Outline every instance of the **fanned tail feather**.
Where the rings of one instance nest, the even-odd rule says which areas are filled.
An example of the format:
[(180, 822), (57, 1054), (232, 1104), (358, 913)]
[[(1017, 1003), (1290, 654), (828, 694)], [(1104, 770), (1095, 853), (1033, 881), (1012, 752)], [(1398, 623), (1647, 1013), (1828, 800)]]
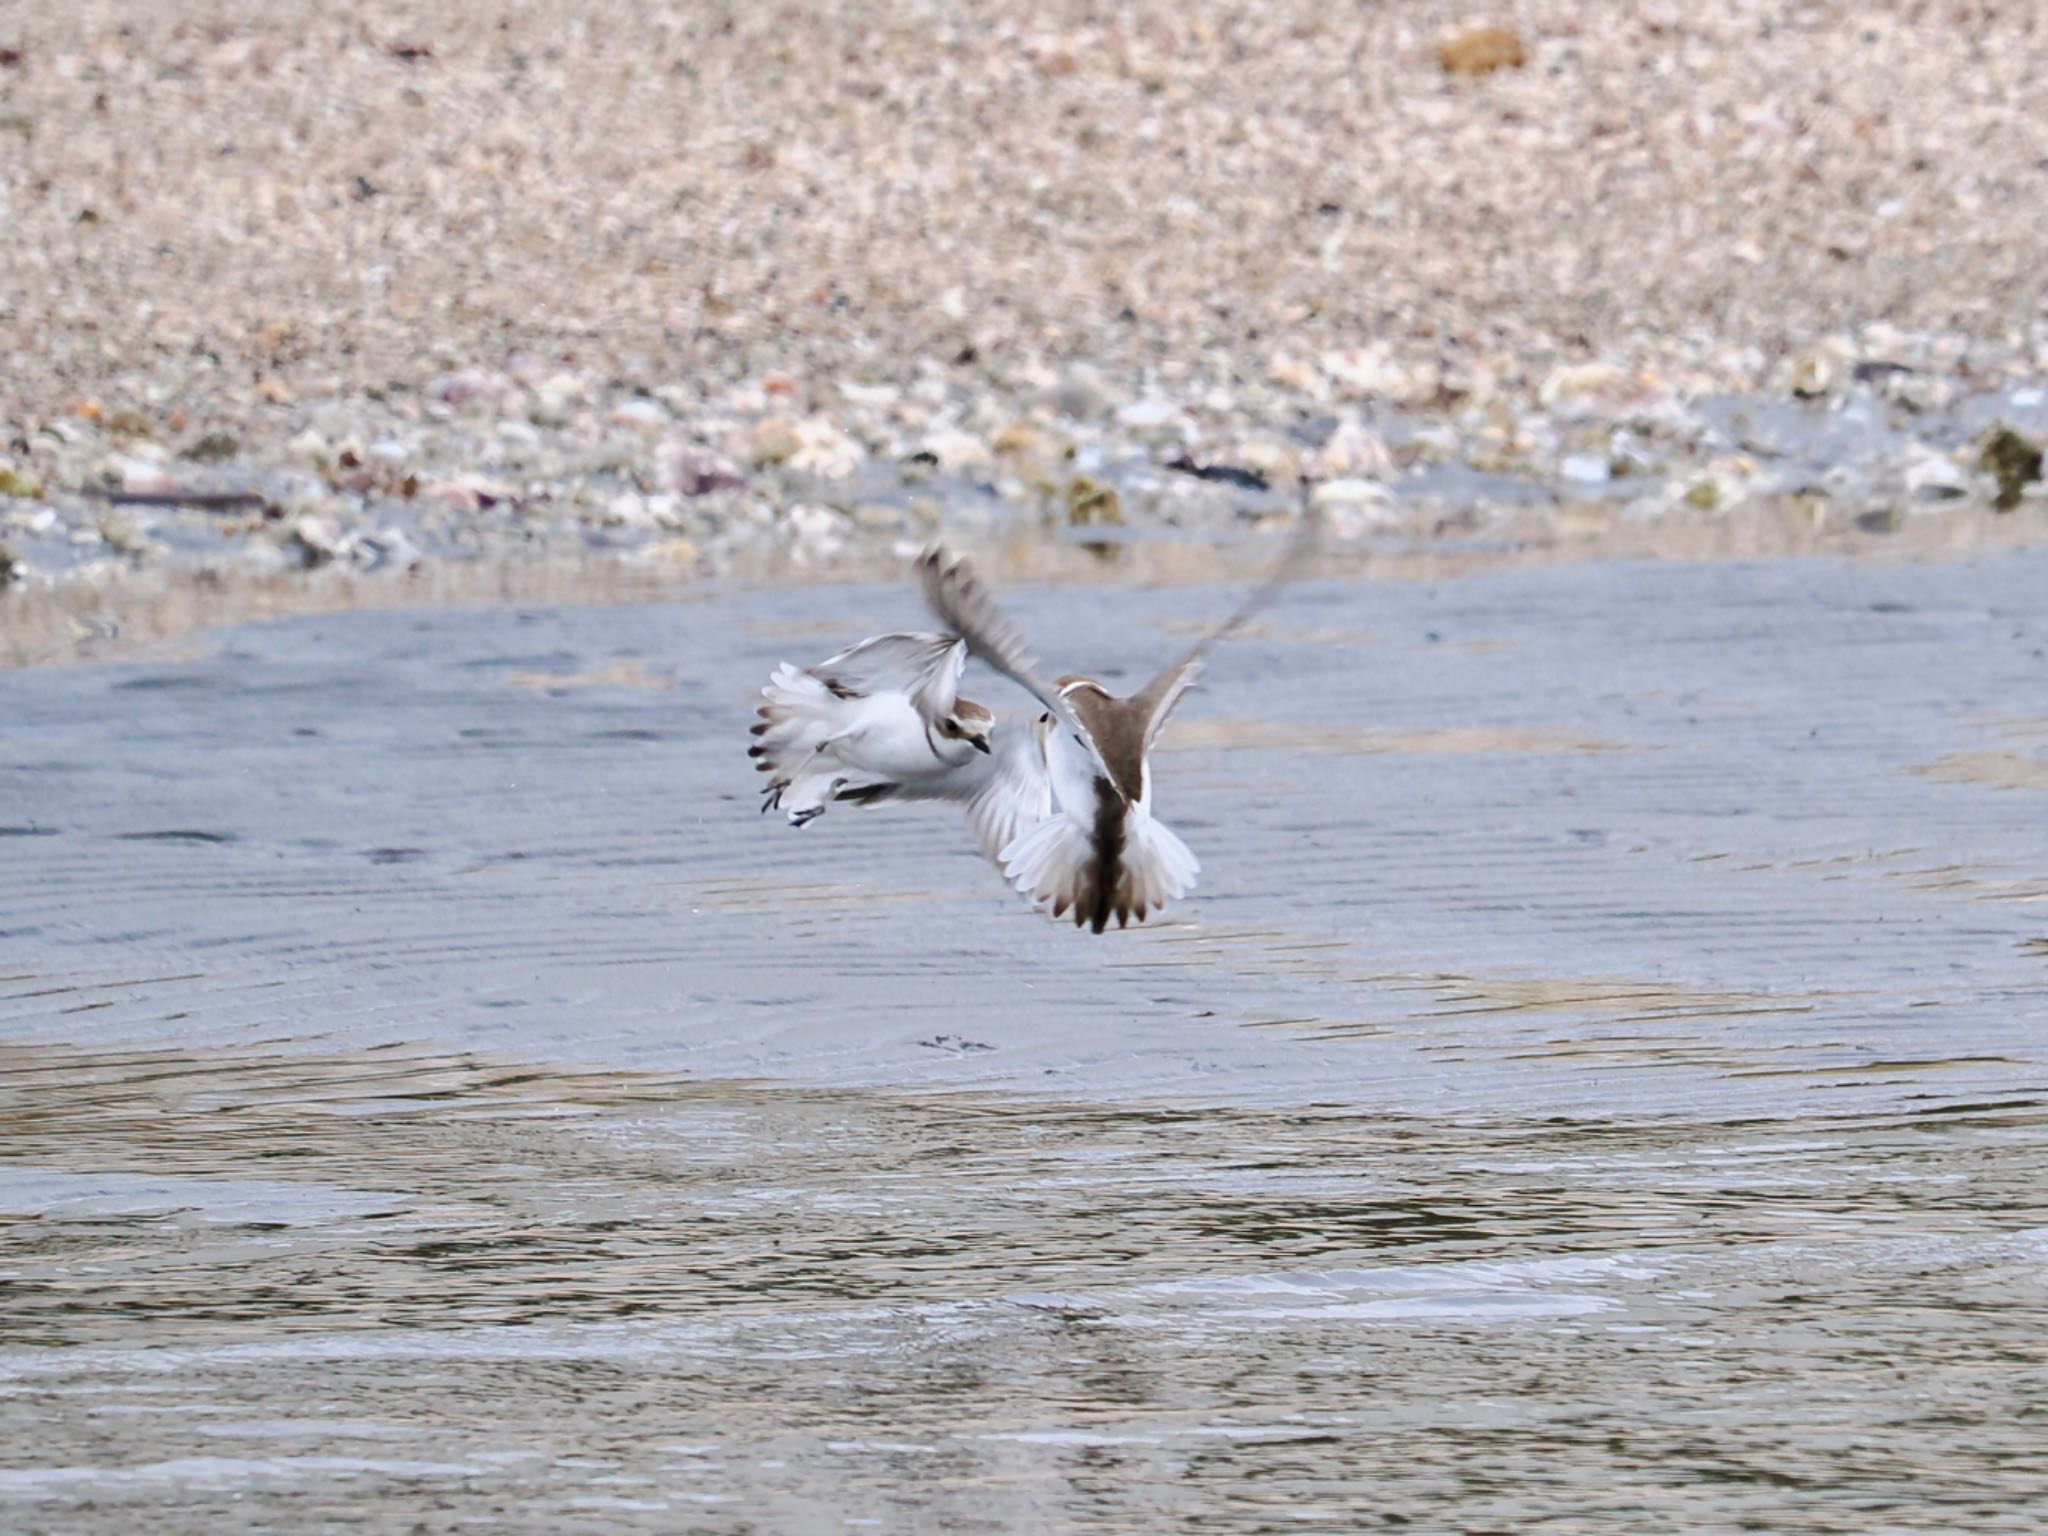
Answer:
[(786, 786), (793, 775), (830, 735), (836, 698), (822, 681), (786, 662), (779, 666), (761, 692), (765, 701), (757, 711), (759, 718), (752, 728), (755, 740), (748, 750), (760, 771), (774, 775), (770, 782), (771, 790)]
[(1092, 840), (1088, 832), (1064, 815), (1055, 815), (1023, 831), (1001, 851), (1001, 868), (1014, 887), (1035, 903), (1050, 903), (1053, 916), (1062, 916), (1070, 909), (1079, 912), (1092, 888), (1088, 877), (1095, 861)]
[(823, 812), (844, 780), (829, 768), (811, 769), (818, 748), (832, 736), (843, 703), (825, 681), (786, 662), (777, 668), (762, 691), (765, 702), (759, 707), (749, 753), (759, 771), (770, 775), (764, 790), (762, 811), (779, 808), (788, 811), (792, 822), (800, 826)]
[(1193, 889), (1200, 866), (1194, 854), (1173, 831), (1142, 807), (1133, 807), (1126, 821), (1125, 845), (1115, 903), (1120, 925), (1126, 912), (1138, 922)]
[(1025, 830), (1002, 850), (999, 863), (1012, 884), (1035, 903), (1046, 905), (1055, 919), (1071, 913), (1076, 924), (1101, 933), (1112, 915), (1120, 927), (1145, 918), (1192, 889), (1199, 870), (1199, 862), (1178, 836), (1143, 809), (1133, 807), (1121, 819), (1121, 837), (1105, 838), (1102, 827), (1087, 827), (1064, 815), (1055, 815)]

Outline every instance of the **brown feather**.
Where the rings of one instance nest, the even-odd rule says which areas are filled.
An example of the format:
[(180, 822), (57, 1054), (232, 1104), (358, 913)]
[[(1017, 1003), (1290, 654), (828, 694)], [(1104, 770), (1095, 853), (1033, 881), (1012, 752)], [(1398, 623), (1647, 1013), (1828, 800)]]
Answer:
[(1077, 924), (1084, 915), (1093, 932), (1100, 934), (1106, 925), (1123, 878), (1121, 864), (1126, 842), (1127, 805), (1116, 786), (1098, 776), (1095, 781), (1097, 804), (1091, 839), (1092, 860), (1084, 875), (1084, 888), (1077, 909)]
[(998, 608), (966, 560), (934, 545), (921, 554), (915, 566), (928, 605), (943, 627), (966, 641), (970, 653), (1010, 677), (1055, 713), (1063, 710), (1056, 688), (1048, 686), (1039, 673), (1037, 663), (1017, 626)]
[(1211, 652), (1256, 616), (1302, 571), (1318, 547), (1323, 519), (1304, 486), (1304, 508), (1301, 521), (1286, 550), (1266, 577), (1227, 619), (1127, 700), (1143, 718), (1146, 743), (1154, 739), (1182, 697), (1202, 676)]
[(1124, 804), (1133, 804), (1142, 797), (1146, 750), (1145, 729), (1148, 716), (1131, 701), (1116, 698), (1092, 679), (1080, 679), (1066, 693), (1067, 702), (1083, 725)]

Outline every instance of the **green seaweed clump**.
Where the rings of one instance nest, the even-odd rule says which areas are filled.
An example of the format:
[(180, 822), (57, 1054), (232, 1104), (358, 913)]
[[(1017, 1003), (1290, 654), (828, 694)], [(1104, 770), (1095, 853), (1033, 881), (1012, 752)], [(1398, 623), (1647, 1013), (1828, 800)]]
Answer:
[(2044, 448), (2007, 426), (2000, 425), (1980, 439), (1979, 468), (1995, 477), (1998, 489), (1993, 505), (2000, 511), (2010, 511), (2019, 506), (2026, 484), (2043, 479)]
[(1067, 488), (1066, 498), (1069, 526), (1122, 525), (1125, 520), (1119, 496), (1115, 489), (1085, 476), (1075, 477)]

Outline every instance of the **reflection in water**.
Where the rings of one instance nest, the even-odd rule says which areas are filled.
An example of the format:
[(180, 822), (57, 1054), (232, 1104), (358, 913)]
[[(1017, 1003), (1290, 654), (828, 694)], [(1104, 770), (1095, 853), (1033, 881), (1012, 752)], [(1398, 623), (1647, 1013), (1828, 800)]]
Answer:
[(145, 1506), (187, 1518), (413, 1529), (423, 1502), (539, 1529), (844, 1529), (846, 1519), (953, 1529), (1253, 1529), (1312, 1520), (1525, 1529), (1544, 1519), (1828, 1530), (1989, 1528), (2048, 1499), (2037, 1443), (2048, 1394), (2040, 1319), (2048, 1302), (2048, 1115), (2024, 1097), (1915, 1115), (1711, 1125), (1695, 1121), (1446, 1123), (1345, 1112), (1088, 1108), (977, 1098), (900, 1098), (510, 1066), (470, 1056), (368, 1051), (322, 1057), (6, 1049), (0, 1071), (0, 1525), (126, 1530)]

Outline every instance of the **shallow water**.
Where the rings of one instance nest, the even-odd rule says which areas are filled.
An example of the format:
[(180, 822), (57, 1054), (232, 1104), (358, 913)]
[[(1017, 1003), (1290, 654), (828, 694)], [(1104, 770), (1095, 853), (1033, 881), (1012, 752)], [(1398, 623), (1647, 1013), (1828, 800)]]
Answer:
[[(2044, 558), (2016, 554), (1954, 567), (1597, 565), (1414, 586), (1308, 585), (1218, 661), (1159, 765), (1161, 807), (1205, 860), (1202, 889), (1162, 925), (1093, 939), (1017, 908), (944, 813), (840, 810), (800, 833), (754, 816), (741, 730), (760, 674), (916, 612), (894, 589), (750, 593), (661, 608), (487, 610), (294, 621), (205, 639), (190, 661), (6, 675), (0, 800), (0, 1528), (865, 1529), (2037, 1530), (2048, 1518), (2048, 933)], [(1214, 590), (1147, 591), (1110, 606), (1100, 592), (1016, 594), (1026, 625), (1142, 671), (1227, 600)]]

